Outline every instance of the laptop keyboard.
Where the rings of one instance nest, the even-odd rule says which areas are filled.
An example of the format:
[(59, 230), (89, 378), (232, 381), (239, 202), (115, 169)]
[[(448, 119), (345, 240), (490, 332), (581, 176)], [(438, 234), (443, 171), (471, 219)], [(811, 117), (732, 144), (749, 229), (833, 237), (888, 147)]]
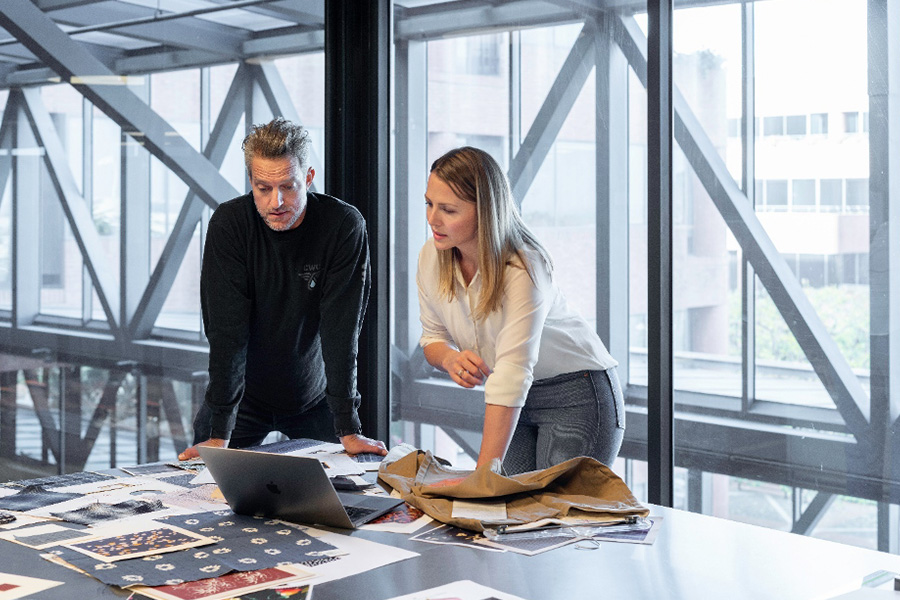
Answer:
[(376, 511), (376, 509), (356, 506), (351, 506), (343, 505), (350, 519), (354, 524), (358, 523), (366, 517)]

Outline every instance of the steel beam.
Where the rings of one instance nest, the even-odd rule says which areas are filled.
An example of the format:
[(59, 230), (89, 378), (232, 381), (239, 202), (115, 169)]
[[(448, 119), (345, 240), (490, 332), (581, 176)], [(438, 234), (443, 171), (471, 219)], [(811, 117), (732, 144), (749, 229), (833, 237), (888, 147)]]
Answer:
[[(882, 469), (885, 479), (900, 477), (900, 333), (900, 201), (900, 0), (867, 0), (868, 39), (869, 145), (869, 218), (870, 240), (869, 254), (870, 354), (870, 387), (874, 444), (881, 454)], [(900, 503), (899, 495), (891, 498), (891, 502)]]
[[(204, 208), (201, 198), (191, 189), (187, 195), (165, 246), (129, 324), (130, 337), (135, 340), (149, 337), (191, 242)], [(235, 74), (203, 154), (208, 163), (218, 169), (224, 160), (245, 109), (245, 89), (251, 86), (252, 80), (246, 66), (241, 66)], [(232, 186), (232, 195), (218, 199), (224, 201), (239, 194)]]
[[(119, 313), (119, 293), (111, 277), (112, 271), (104, 251), (90, 210), (78, 187), (70, 168), (64, 148), (48, 112), (44, 106), (38, 88), (27, 88), (21, 91), (26, 112), (39, 144), (44, 149), (47, 169), (60, 203), (102, 306), (111, 332), (116, 338), (120, 336), (118, 323)], [(19, 198), (20, 204), (25, 199)]]
[(610, 17), (601, 15), (596, 32), (596, 236), (596, 301), (595, 314), (598, 334), (619, 363), (618, 368), (622, 382), (626, 385), (630, 354), (628, 309), (629, 291), (629, 261), (621, 259), (629, 254), (629, 217), (628, 194), (622, 192), (628, 189), (628, 67), (624, 57), (608, 33), (611, 26)]
[(824, 515), (824, 514), (838, 497), (834, 494), (823, 492), (818, 492), (799, 518), (794, 523), (790, 532), (805, 535), (811, 535), (814, 529)]
[(16, 106), (15, 94), (12, 99), (8, 99), (0, 120), (0, 202), (12, 174), (13, 152), (16, 147), (13, 143), (14, 130), (16, 126), (16, 116), (18, 110)]
[(581, 31), (558, 74), (521, 146), (510, 164), (509, 177), (513, 196), (517, 203), (521, 204), (559, 133), (586, 81), (594, 64), (594, 32), (592, 27), (586, 24)]
[(21, 91), (11, 91), (7, 101), (6, 117), (15, 119), (16, 124), (13, 145), (12, 227), (12, 263), (11, 276), (13, 297), (12, 302), (12, 322), (15, 328), (30, 326), (40, 311), (40, 294), (42, 278), (40, 256), (40, 219), (34, 217), (34, 212), (27, 205), (37, 206), (39, 197), (35, 192), (40, 189), (40, 169), (42, 156), (33, 132), (27, 123), (27, 118)]
[[(869, 435), (869, 399), (849, 365), (804, 293), (801, 285), (771, 240), (748, 201), (734, 181), (718, 153), (678, 90), (674, 88), (675, 137), (696, 174), (741, 247), (801, 348), (853, 434), (863, 442)], [(616, 39), (639, 79), (646, 83), (647, 73), (643, 35), (632, 19), (622, 19), (616, 30)]]
[(673, 10), (672, 0), (648, 0), (647, 104), (648, 189), (647, 208), (647, 256), (648, 408), (648, 498), (650, 502), (670, 507), (674, 505), (674, 430), (673, 325), (673, 261), (672, 254), (673, 232), (672, 224), (673, 204), (672, 192), (673, 136)]
[[(756, 149), (755, 114), (755, 31), (754, 4), (748, 0), (741, 1), (742, 60), (742, 106), (741, 129), (742, 161), (742, 190), (751, 206), (756, 206), (755, 189), (755, 153)], [(746, 258), (742, 253), (740, 268), (742, 307), (741, 338), (742, 376), (742, 411), (749, 411), (756, 396), (756, 277), (752, 267)]]
[[(273, 114), (279, 115), (295, 123), (302, 124), (301, 118), (293, 101), (275, 64), (270, 61), (263, 61), (256, 64), (246, 64), (254, 80), (260, 89)], [(322, 162), (315, 147), (310, 147), (310, 163), (319, 178), (324, 181), (325, 166)], [(314, 179), (313, 190), (316, 188)]]
[(416, 40), (423, 41), (454, 36), (470, 35), (532, 26), (570, 22), (576, 22), (580, 19), (573, 11), (555, 6), (544, 1), (528, 0), (491, 5), (480, 2), (450, 2), (418, 10), (406, 9), (399, 11), (394, 26), (394, 40)]
[(78, 43), (73, 41), (29, 0), (4, 0), (0, 5), (0, 24), (41, 60), (69, 82), (82, 94), (127, 131), (137, 134), (155, 156), (182, 180), (211, 207), (216, 207), (222, 198), (229, 198), (237, 195), (236, 191), (220, 173), (171, 126), (125, 86), (116, 84), (119, 80), (119, 75), (111, 71)]
[(390, 47), (391, 1), (347, 2), (340, 0), (325, 0), (325, 112), (326, 164), (325, 191), (357, 207), (366, 221), (370, 254), (372, 285), (365, 319), (359, 341), (359, 390), (364, 400), (359, 414), (368, 436), (386, 440), (389, 432), (390, 362), (390, 264), (389, 183), (387, 175), (390, 171)]
[(102, 10), (102, 22), (98, 23), (98, 13), (93, 10), (56, 10), (52, 16), (55, 23), (72, 27), (66, 34), (73, 36), (89, 31), (99, 30), (111, 35), (118, 35), (177, 48), (197, 49), (220, 55), (231, 60), (239, 58), (240, 45), (251, 37), (249, 32), (232, 27), (228, 27), (206, 20), (189, 17), (178, 17), (169, 12), (158, 15), (156, 8), (135, 5), (122, 2), (106, 2)]
[[(120, 322), (126, 326), (134, 319), (140, 300), (149, 281), (151, 258), (151, 236), (149, 224), (151, 220), (151, 156), (141, 144), (125, 132), (121, 132), (120, 175), (120, 228), (119, 255)], [(149, 101), (150, 85), (142, 85), (135, 90), (145, 101)]]
[[(403, 40), (395, 43), (395, 120), (396, 126), (395, 147), (396, 163), (394, 171), (395, 187), (394, 203), (395, 207), (395, 241), (393, 273), (395, 299), (394, 320), (395, 343), (404, 355), (410, 356), (416, 349), (422, 332), (419, 320), (418, 292), (415, 279), (418, 253), (427, 239), (427, 227), (423, 208), (426, 183), (429, 166), (427, 162), (427, 43)], [(400, 378), (404, 385), (411, 373), (403, 373)], [(406, 394), (401, 391), (401, 403), (406, 402)]]

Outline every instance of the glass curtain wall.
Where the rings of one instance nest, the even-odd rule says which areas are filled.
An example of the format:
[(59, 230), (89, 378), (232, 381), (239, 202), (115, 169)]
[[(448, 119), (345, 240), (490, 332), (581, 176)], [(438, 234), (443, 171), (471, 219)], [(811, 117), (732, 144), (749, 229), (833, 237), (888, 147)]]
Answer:
[[(628, 282), (626, 268), (629, 182), (624, 158), (647, 144), (639, 138), (628, 141), (629, 95), (625, 84), (630, 70), (611, 33), (624, 31), (622, 23), (606, 14), (525, 22), (515, 13), (519, 3), (509, 1), (486, 12), (489, 27), (471, 25), (465, 12), (448, 9), (438, 17), (410, 6), (395, 13), (395, 150), (393, 336), (396, 357), (392, 391), (392, 443), (403, 441), (432, 451), (462, 468), (471, 468), (478, 454), (484, 410), (484, 388), (466, 390), (426, 363), (418, 342), (421, 332), (415, 276), (418, 252), (430, 234), (425, 218), (424, 194), (430, 163), (449, 149), (467, 144), (488, 151), (506, 169), (524, 220), (554, 257), (554, 276), (570, 304), (596, 328), (620, 365), (623, 380), (629, 364), (627, 313)], [(645, 478), (632, 478), (632, 462), (622, 458), (612, 466), (645, 496)]]
[[(676, 505), (690, 510), (873, 548), (877, 545), (877, 503), (847, 480), (866, 471), (853, 454), (862, 432), (844, 418), (854, 398), (868, 400), (869, 342), (868, 219), (868, 135), (863, 126), (868, 109), (866, 4), (845, 1), (774, 0), (763, 2), (678, 9), (674, 21), (674, 84), (683, 101), (674, 108), (686, 124), (676, 141), (673, 189), (674, 332), (676, 407)], [(731, 193), (722, 192), (722, 179), (733, 180)], [(717, 426), (703, 421), (715, 415)]]
[[(882, 70), (900, 60), (895, 45), (876, 45), (871, 28), (887, 27), (867, 13), (867, 5), (845, 0), (769, 0), (752, 3), (678, 3), (673, 24), (676, 135), (672, 163), (673, 341), (675, 402), (675, 506), (779, 529), (880, 549), (897, 525), (876, 481), (888, 483), (878, 461), (893, 455), (870, 409), (870, 305), (870, 228), (883, 226), (869, 217), (870, 169), (869, 114), (873, 47)], [(414, 277), (418, 251), (429, 235), (422, 204), (429, 162), (449, 148), (467, 143), (487, 149), (508, 169), (525, 218), (557, 258), (557, 276), (571, 303), (595, 325), (619, 362), (629, 406), (626, 439), (615, 467), (641, 499), (647, 499), (647, 295), (649, 214), (647, 180), (646, 6), (620, 3), (618, 12), (531, 18), (526, 26), (508, 14), (527, 11), (527, 3), (500, 2), (475, 25), (466, 12), (402, 3), (395, 22), (394, 340), (393, 439), (427, 448), (465, 468), (477, 457), (483, 411), (483, 391), (465, 391), (428, 366), (417, 343), (420, 331)], [(571, 66), (583, 35), (595, 36), (587, 74), (581, 80)]]
[[(73, 85), (54, 83), (40, 86), (37, 94), (0, 89), (0, 110), (14, 129), (18, 147), (0, 147), (0, 321), (23, 337), (42, 327), (61, 332), (59, 346), (34, 343), (31, 356), (3, 355), (1, 422), (15, 424), (15, 433), (0, 440), (0, 480), (174, 458), (191, 438), (191, 420), (205, 387), (206, 342), (200, 317), (199, 277), (205, 228), (210, 213), (184, 179), (146, 146), (143, 132), (122, 126), (123, 118), (92, 104)], [(299, 120), (312, 131), (315, 158), (324, 155), (324, 50), (315, 24), (288, 22), (263, 9), (259, 14), (228, 25), (234, 35), (299, 26), (308, 34), (302, 50), (267, 52), (251, 59), (188, 68), (134, 72), (107, 80), (128, 87), (165, 126), (165, 145), (186, 142), (198, 161), (209, 160), (238, 195), (248, 184), (240, 144), (249, 123), (267, 122), (276, 113)], [(130, 344), (149, 349), (147, 364), (115, 355)], [(94, 252), (93, 265), (107, 286), (105, 299), (96, 290), (84, 252)], [(322, 1), (305, 3), (310, 17), (323, 14)], [(13, 223), (15, 206), (33, 216), (33, 220)], [(20, 258), (18, 280), (13, 280), (14, 239)], [(154, 8), (172, 14), (184, 9), (167, 4)], [(101, 10), (95, 8), (98, 26), (103, 27)], [(51, 125), (38, 132), (32, 122)], [(122, 112), (137, 109), (126, 102)], [(315, 164), (322, 183), (324, 169)], [(57, 141), (62, 154), (51, 151)], [(88, 210), (80, 220), (82, 202)], [(35, 294), (21, 291), (33, 285)]]

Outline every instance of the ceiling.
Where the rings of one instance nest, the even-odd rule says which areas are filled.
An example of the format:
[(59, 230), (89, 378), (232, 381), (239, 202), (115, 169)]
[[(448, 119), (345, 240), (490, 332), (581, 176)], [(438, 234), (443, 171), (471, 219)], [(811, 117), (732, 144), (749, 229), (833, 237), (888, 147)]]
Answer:
[(0, 88), (46, 82), (50, 74), (45, 64), (10, 33), (20, 27), (30, 30), (40, 17), (32, 14), (35, 7), (69, 37), (87, 49), (111, 71), (123, 75), (219, 64), (251, 59), (255, 57), (291, 54), (322, 48), (324, 43), (324, 11), (321, 0), (4, 0), (0, 4)]
[[(0, 5), (0, 89), (47, 83), (57, 76), (33, 45), (26, 47), (13, 33), (51, 24), (86, 49), (111, 72), (122, 76), (228, 63), (322, 50), (324, 46), (324, 0), (1, 0)], [(603, 9), (630, 13), (646, 4), (638, 0), (395, 0), (394, 39), (420, 40), (488, 31), (574, 21)], [(57, 48), (40, 47), (52, 55), (66, 52), (64, 43)], [(692, 0), (706, 4), (722, 0)]]

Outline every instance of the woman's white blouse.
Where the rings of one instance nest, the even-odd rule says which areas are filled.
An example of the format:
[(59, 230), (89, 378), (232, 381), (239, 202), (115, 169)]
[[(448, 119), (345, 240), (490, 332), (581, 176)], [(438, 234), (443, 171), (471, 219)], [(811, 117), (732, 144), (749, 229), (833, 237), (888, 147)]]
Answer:
[(430, 238), (419, 253), (417, 282), (423, 331), (420, 344), (423, 348), (432, 343), (443, 342), (462, 350), (471, 350), (485, 361), (492, 371), (485, 383), (485, 403), (512, 407), (522, 407), (533, 381), (582, 370), (604, 370), (617, 365), (596, 333), (582, 317), (568, 307), (565, 299), (537, 254), (527, 250), (525, 254), (533, 269), (534, 283), (518, 259), (506, 267), (502, 305), (485, 319), (475, 322), (472, 315), (480, 296), (482, 281), (477, 272), (467, 288), (458, 267), (455, 276), (462, 294), (449, 301), (439, 293), (439, 277), (438, 254)]

